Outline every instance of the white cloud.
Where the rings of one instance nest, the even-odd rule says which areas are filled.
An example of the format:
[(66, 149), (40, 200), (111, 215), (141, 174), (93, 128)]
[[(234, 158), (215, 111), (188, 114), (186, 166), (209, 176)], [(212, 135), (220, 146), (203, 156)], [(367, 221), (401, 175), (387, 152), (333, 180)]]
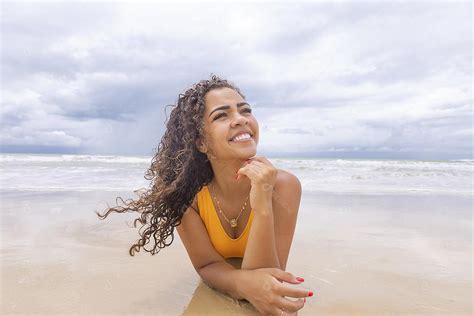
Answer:
[(76, 147), (81, 145), (81, 139), (77, 137), (72, 136), (61, 130), (55, 130), (43, 131), (33, 130), (29, 131), (23, 128), (17, 127), (13, 127), (8, 131), (0, 136), (0, 141), (5, 144), (26, 145), (58, 146), (72, 147)]
[(148, 153), (158, 142), (164, 127), (164, 106), (175, 101), (179, 92), (198, 80), (208, 77), (211, 72), (226, 77), (237, 84), (255, 106), (255, 112), (262, 128), (260, 149), (272, 151), (344, 150), (405, 151), (415, 149), (468, 155), (472, 146), (472, 32), (471, 28), (472, 14), (469, 3), (353, 3), (349, 2), (281, 4), (230, 4), (206, 3), (181, 5), (140, 3), (106, 3), (4, 4), (2, 19), (2, 70), (1, 143), (10, 145), (33, 144), (77, 147), (82, 151), (102, 153)]

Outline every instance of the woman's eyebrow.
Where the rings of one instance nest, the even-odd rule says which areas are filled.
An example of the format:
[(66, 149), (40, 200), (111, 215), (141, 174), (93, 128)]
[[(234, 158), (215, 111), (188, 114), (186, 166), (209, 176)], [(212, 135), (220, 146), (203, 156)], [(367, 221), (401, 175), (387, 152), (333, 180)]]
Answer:
[[(211, 111), (210, 115), (209, 113), (209, 117), (210, 117), (212, 113), (218, 110), (226, 110), (230, 109), (230, 106), (228, 105), (224, 105), (219, 107), (218, 107)], [(237, 108), (242, 107), (240, 106), (246, 105), (251, 106), (246, 102), (240, 102), (236, 104)]]

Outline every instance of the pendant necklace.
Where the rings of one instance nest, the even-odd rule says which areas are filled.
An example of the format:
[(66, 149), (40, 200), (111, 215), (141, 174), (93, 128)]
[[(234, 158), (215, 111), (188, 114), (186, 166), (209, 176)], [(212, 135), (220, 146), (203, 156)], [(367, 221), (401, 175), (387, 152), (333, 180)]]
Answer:
[[(216, 201), (218, 207), (218, 211), (222, 214), (224, 218), (230, 225), (233, 228), (237, 227), (237, 222), (245, 208), (247, 204), (247, 201), (250, 195), (250, 192), (246, 199), (238, 216), (235, 218), (229, 220), (226, 216), (221, 209), (219, 200), (217, 198), (214, 192), (214, 190), (211, 190), (211, 192), (213, 196)], [(211, 188), (210, 184), (209, 183), (209, 188)]]

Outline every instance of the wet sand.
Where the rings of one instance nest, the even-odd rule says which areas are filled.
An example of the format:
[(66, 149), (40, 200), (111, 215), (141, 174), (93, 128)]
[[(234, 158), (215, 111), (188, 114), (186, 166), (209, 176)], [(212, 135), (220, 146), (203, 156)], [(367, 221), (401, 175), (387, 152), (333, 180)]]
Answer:
[[(472, 196), (319, 194), (304, 194), (298, 220), (297, 230), (286, 270), (305, 278), (305, 282), (298, 286), (315, 291), (315, 296), (309, 299), (298, 315), (386, 315), (390, 314), (417, 315), (472, 315)], [(46, 315), (55, 314), (172, 315), (257, 315), (251, 305), (237, 302), (205, 285), (195, 272), (177, 233), (174, 244), (154, 256), (142, 251), (134, 257), (128, 256), (128, 249), (138, 236), (136, 228), (130, 228), (134, 216), (130, 214), (113, 214), (104, 221), (99, 221), (94, 212), (114, 203), (116, 196), (133, 197), (129, 192), (37, 192), (1, 191), (1, 315), (26, 314)]]

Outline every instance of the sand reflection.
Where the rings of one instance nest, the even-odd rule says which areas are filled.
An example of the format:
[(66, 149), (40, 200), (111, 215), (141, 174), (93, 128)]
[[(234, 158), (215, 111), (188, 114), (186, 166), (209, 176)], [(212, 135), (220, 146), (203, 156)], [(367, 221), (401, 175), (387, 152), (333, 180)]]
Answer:
[[(260, 315), (253, 306), (245, 300), (236, 300), (229, 296), (213, 289), (208, 286), (201, 280), (192, 295), (192, 299), (186, 307), (182, 315), (240, 315)], [(234, 266), (235, 268), (240, 269), (242, 258), (228, 258), (226, 261)]]

